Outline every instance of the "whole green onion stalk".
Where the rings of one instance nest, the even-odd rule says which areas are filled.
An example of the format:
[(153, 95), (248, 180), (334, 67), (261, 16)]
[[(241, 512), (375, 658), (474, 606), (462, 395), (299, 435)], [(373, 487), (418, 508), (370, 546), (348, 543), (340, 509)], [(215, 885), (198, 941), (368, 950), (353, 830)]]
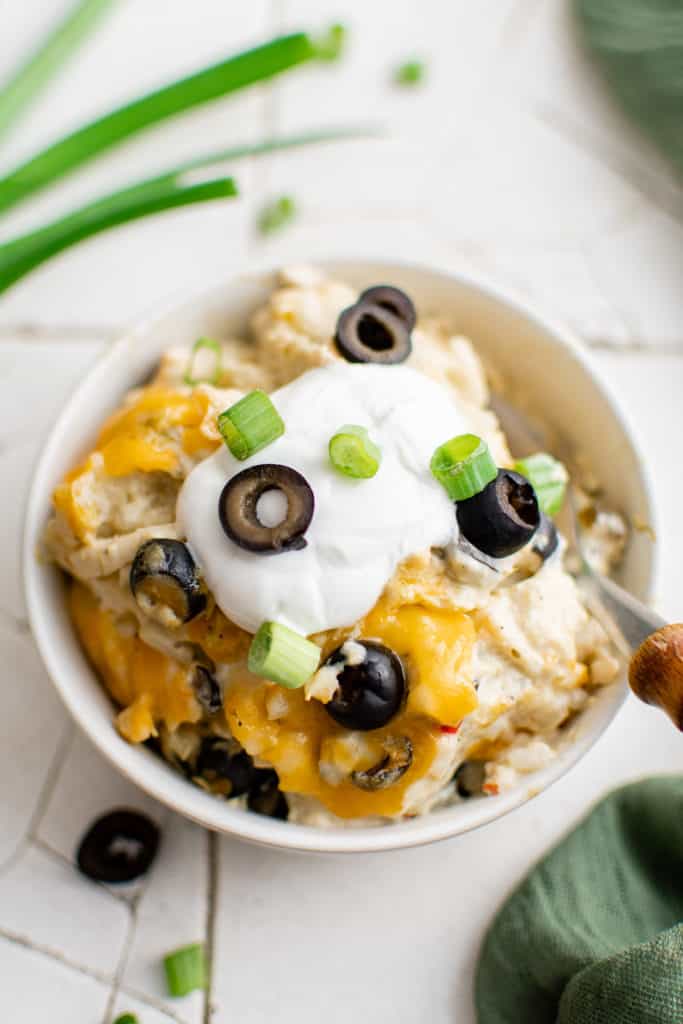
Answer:
[(319, 39), (304, 32), (285, 35), (234, 56), (143, 96), (85, 125), (42, 150), (0, 179), (0, 211), (6, 210), (58, 180), (117, 144), (149, 127), (193, 108), (273, 77), (301, 64), (316, 59), (333, 60), (340, 54), (344, 33), (340, 26), (335, 26)]
[(377, 134), (370, 128), (344, 127), (264, 140), (258, 143), (241, 145), (198, 156), (151, 178), (139, 182), (96, 200), (38, 229), (0, 244), (0, 293), (50, 258), (80, 241), (118, 225), (155, 213), (173, 208), (237, 195), (237, 186), (233, 178), (221, 176), (200, 180), (198, 172), (230, 162), (246, 157), (264, 155), (271, 152), (326, 142), (357, 138)]
[(62, 20), (55, 25), (37, 47), (6, 80), (0, 82), (0, 137), (4, 136), (31, 104), (35, 102), (39, 95), (98, 26), (113, 5), (114, 0), (78, 0)]

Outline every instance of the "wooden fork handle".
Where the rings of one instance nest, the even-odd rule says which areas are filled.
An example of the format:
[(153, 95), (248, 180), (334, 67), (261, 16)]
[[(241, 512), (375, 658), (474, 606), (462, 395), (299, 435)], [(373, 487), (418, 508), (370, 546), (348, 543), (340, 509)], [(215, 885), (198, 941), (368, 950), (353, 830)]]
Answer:
[(635, 695), (648, 704), (658, 706), (667, 713), (679, 730), (683, 731), (683, 622), (665, 626), (648, 636), (632, 656), (629, 668), (629, 683)]

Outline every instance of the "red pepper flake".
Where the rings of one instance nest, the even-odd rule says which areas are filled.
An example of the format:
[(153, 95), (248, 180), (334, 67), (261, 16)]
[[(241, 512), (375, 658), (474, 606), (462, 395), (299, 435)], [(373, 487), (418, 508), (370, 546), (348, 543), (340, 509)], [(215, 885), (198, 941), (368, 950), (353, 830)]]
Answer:
[(491, 782), (487, 782), (482, 787), (482, 791), (488, 795), (498, 795), (499, 791), (498, 784)]
[(443, 725), (440, 726), (440, 732), (446, 734), (456, 734), (459, 730), (462, 723), (457, 723), (459, 724), (455, 726)]

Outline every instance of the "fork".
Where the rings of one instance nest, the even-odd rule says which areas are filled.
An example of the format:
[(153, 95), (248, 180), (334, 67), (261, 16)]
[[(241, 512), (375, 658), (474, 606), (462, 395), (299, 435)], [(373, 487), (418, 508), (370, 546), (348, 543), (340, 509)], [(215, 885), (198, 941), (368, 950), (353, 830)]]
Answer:
[[(657, 705), (667, 713), (679, 730), (683, 731), (683, 623), (669, 624), (658, 614), (611, 579), (595, 571), (585, 556), (574, 490), (570, 483), (565, 504), (569, 533), (568, 542), (580, 565), (575, 578), (591, 610), (606, 628), (616, 646), (629, 656), (629, 683), (635, 695), (646, 703)], [(491, 404), (507, 436), (526, 449), (543, 448), (544, 444), (538, 433), (517, 409), (496, 394)]]

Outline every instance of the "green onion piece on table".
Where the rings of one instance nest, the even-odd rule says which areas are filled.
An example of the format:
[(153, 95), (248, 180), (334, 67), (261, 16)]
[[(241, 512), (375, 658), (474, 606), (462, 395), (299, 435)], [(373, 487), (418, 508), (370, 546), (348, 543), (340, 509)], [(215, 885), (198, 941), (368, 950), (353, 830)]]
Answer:
[(357, 479), (367, 479), (373, 477), (378, 471), (381, 461), (381, 449), (370, 439), (367, 429), (361, 426), (353, 425), (345, 425), (331, 438), (328, 446), (330, 461), (337, 470), (346, 476)]
[(196, 943), (179, 949), (167, 955), (163, 961), (169, 995), (173, 997), (182, 997), (193, 991), (206, 988), (208, 974), (203, 944)]
[(569, 476), (563, 464), (547, 453), (536, 453), (515, 462), (515, 470), (526, 478), (534, 488), (540, 508), (548, 516), (555, 516), (560, 510), (563, 503)]
[[(214, 385), (219, 383), (222, 371), (222, 352), (220, 344), (216, 340), (206, 337), (201, 337), (193, 345), (189, 361), (182, 380), (187, 386), (194, 387), (203, 383)], [(209, 350), (213, 355), (210, 371), (197, 376), (196, 366), (198, 353)]]
[(129, 1013), (125, 1013), (116, 1018), (113, 1024), (139, 1024), (137, 1016), (133, 1014)]
[(264, 622), (253, 638), (248, 655), (248, 668), (251, 673), (291, 689), (298, 688), (308, 681), (318, 668), (321, 653), (320, 648), (303, 636), (276, 622)]
[(394, 80), (397, 85), (404, 86), (414, 86), (420, 84), (423, 80), (425, 76), (425, 67), (424, 63), (418, 60), (412, 60), (404, 63), (397, 67), (394, 73)]
[(295, 201), (291, 196), (283, 196), (265, 205), (258, 218), (258, 228), (261, 234), (266, 235), (274, 233), (282, 229), (296, 217), (297, 209)]
[(269, 79), (293, 67), (314, 59), (331, 59), (339, 54), (338, 26), (317, 40), (304, 32), (279, 37), (143, 96), (85, 125), (48, 146), (0, 179), (0, 212), (9, 208), (126, 139), (152, 125), (200, 105), (237, 91), (258, 82)]
[(0, 83), (0, 136), (4, 135), (46, 87), (99, 24), (113, 4), (113, 0), (78, 0), (67, 13), (48, 33), (38, 46), (7, 79)]
[(453, 438), (436, 449), (430, 463), (431, 472), (453, 501), (464, 501), (481, 492), (497, 475), (497, 468), (485, 441), (473, 434), (463, 434)]
[(268, 395), (262, 391), (257, 389), (248, 394), (218, 416), (217, 423), (220, 434), (233, 455), (241, 462), (270, 444), (284, 433), (285, 425)]

